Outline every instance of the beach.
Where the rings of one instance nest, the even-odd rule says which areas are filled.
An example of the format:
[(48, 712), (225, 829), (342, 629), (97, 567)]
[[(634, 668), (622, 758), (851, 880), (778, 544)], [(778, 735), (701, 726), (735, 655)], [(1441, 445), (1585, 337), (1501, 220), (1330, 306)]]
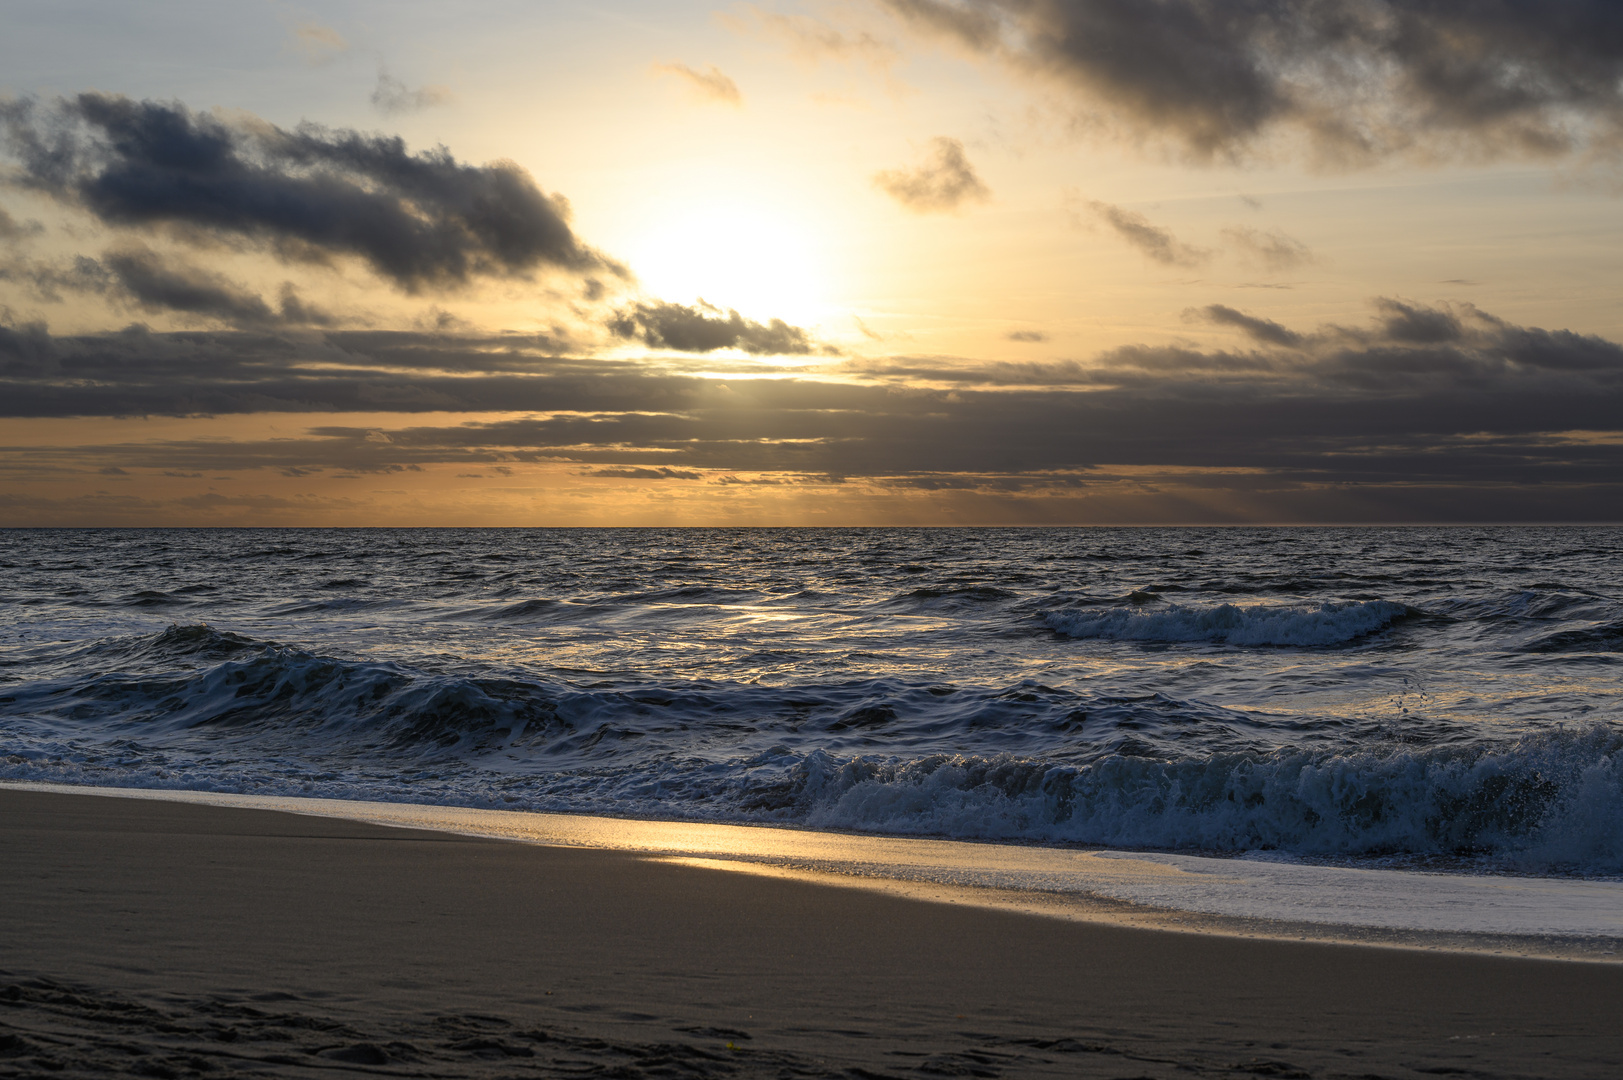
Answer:
[(402, 1075), (711, 1075), (1420, 1076), (1603, 1076), (1623, 1063), (1623, 965), (1169, 932), (1097, 921), (1071, 921), (648, 859), (636, 853), (520, 844), (260, 810), (0, 789), (0, 911), (0, 1075), (330, 1075), (333, 1070)]

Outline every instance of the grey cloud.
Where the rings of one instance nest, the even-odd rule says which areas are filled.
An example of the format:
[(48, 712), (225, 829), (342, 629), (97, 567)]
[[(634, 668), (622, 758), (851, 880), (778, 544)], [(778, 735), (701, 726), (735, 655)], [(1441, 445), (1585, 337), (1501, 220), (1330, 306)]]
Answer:
[(14, 242), (36, 235), (43, 232), (43, 226), (40, 222), (31, 220), (19, 222), (4, 208), (0, 206), (0, 239)]
[(97, 260), (77, 255), (74, 259), (64, 262), (40, 262), (17, 258), (0, 261), (0, 281), (16, 282), (27, 287), (40, 299), (53, 303), (62, 302), (62, 292), (103, 294), (107, 292), (112, 282), (112, 275)]
[(267, 325), (278, 321), (278, 317), (258, 294), (249, 291), (219, 274), (182, 264), (167, 263), (151, 251), (143, 248), (132, 248), (108, 253), (101, 262), (139, 307), (151, 312), (170, 311), (211, 317), (239, 325)]
[(257, 293), (219, 273), (162, 256), (138, 243), (116, 247), (97, 259), (79, 255), (66, 265), (17, 261), (0, 265), (0, 280), (18, 281), (30, 286), (43, 299), (60, 302), (62, 291), (98, 294), (121, 306), (131, 307), (150, 313), (174, 313), (214, 320), (239, 327), (266, 327), (276, 325), (329, 326), (336, 321), (328, 312), (303, 300), (291, 282), (282, 283), (277, 311)]
[(1196, 267), (1204, 263), (1211, 256), (1209, 251), (1180, 242), (1168, 229), (1153, 224), (1142, 214), (1099, 201), (1093, 201), (1089, 205), (1096, 215), (1113, 229), (1118, 236), (1152, 260), (1168, 266)]
[(463, 165), (442, 148), (412, 155), (400, 139), (302, 124), (291, 132), (252, 118), (228, 120), (179, 105), (89, 93), (45, 107), (28, 98), (0, 103), (5, 145), (20, 166), (21, 183), (83, 207), (106, 224), (139, 229), (183, 226), (262, 243), (282, 257), (355, 256), (403, 289), (458, 285), (480, 275), (523, 276), (548, 266), (581, 274), (625, 271), (581, 243), (569, 228), (566, 200), (543, 193), (528, 174), (513, 163)]
[[(620, 313), (607, 324), (612, 333), (621, 338), (640, 340), (651, 348), (691, 352), (707, 352), (725, 348), (737, 348), (755, 355), (805, 355), (814, 351), (815, 346), (807, 331), (776, 318), (764, 323), (744, 319), (735, 309), (725, 312), (707, 305), (693, 307), (667, 302), (642, 302)], [(816, 351), (830, 351), (825, 347)]]
[(1195, 386), (1214, 378), (1228, 378), (1249, 381), (1260, 375), (1270, 375), (1280, 371), (1282, 365), (1279, 360), (1262, 353), (1208, 352), (1183, 347), (1130, 345), (1111, 350), (1096, 358), (1096, 381), (1102, 376), (1113, 383), (1127, 382), (1141, 386), (1165, 379), (1185, 379)]
[(667, 467), (653, 468), (631, 467), (633, 468), (604, 468), (594, 470), (587, 475), (618, 478), (663, 480), (668, 479), (693, 480), (703, 479), (701, 474), (690, 471), (672, 469)]
[(1498, 0), (1223, 0), (881, 0), (903, 20), (1026, 72), (1058, 78), (1075, 90), (1080, 105), (1113, 114), (1134, 133), (1167, 136), (1198, 157), (1237, 156), (1278, 131), (1305, 132), (1323, 159), (1352, 165), (1396, 154), (1552, 157), (1614, 151), (1623, 125), (1623, 11), (1611, 0), (1570, 0), (1553, 4)]
[(957, 386), (1030, 387), (1095, 386), (1106, 380), (1100, 369), (1074, 360), (1017, 362), (1007, 361), (983, 362), (925, 356), (848, 361), (839, 368), (843, 372), (868, 379), (896, 383), (923, 382), (951, 384)]
[(703, 99), (738, 106), (743, 105), (743, 97), (735, 82), (712, 64), (707, 71), (699, 71), (687, 65), (678, 63), (656, 64), (654, 71), (676, 76), (691, 90)]
[(391, 116), (419, 111), (450, 102), (452, 95), (447, 87), (431, 84), (413, 89), (380, 68), (376, 85), (370, 99), (374, 107), (384, 115)]
[(1006, 335), (1008, 340), (1020, 343), (1039, 343), (1047, 340), (1047, 336), (1044, 332), (1026, 330), (1028, 331), (1013, 331)]
[(926, 161), (911, 169), (887, 170), (874, 174), (874, 183), (906, 208), (921, 213), (952, 211), (971, 201), (986, 201), (990, 196), (990, 191), (974, 171), (959, 140), (937, 136), (930, 142), (931, 150)]
[(1430, 307), (1388, 298), (1379, 298), (1376, 303), (1384, 324), (1381, 331), (1385, 338), (1397, 343), (1412, 345), (1428, 345), (1460, 341), (1464, 338), (1466, 329), (1459, 314), (1447, 308)]
[(1215, 323), (1236, 327), (1254, 339), (1265, 344), (1289, 347), (1299, 345), (1303, 340), (1302, 335), (1274, 321), (1245, 314), (1233, 308), (1219, 304), (1211, 304), (1202, 309), (1190, 309), (1185, 313), (1186, 317), (1202, 318)]
[(1222, 236), (1244, 259), (1271, 271), (1292, 270), (1312, 263), (1316, 260), (1311, 250), (1302, 242), (1278, 230), (1266, 231), (1247, 226), (1237, 226), (1223, 229)]
[(881, 0), (882, 4), (910, 21), (944, 34), (973, 49), (986, 50), (994, 48), (1001, 43), (1002, 33), (999, 16), (993, 4), (951, 4), (933, 0)]

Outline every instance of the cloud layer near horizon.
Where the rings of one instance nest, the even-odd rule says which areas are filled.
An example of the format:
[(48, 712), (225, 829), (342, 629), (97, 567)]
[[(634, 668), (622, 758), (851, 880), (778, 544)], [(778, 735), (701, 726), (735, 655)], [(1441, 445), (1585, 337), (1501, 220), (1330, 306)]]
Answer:
[(308, 341), (244, 332), (154, 334), (139, 330), (58, 338), (37, 327), (0, 329), (0, 409), (15, 418), (270, 412), (507, 413), (504, 418), (377, 430), (314, 423), (303, 437), (273, 442), (167, 442), (123, 449), (120, 468), (179, 471), (287, 468), (373, 474), (445, 464), (568, 463), (598, 468), (598, 476), (664, 482), (758, 478), (790, 483), (832, 478), (923, 490), (990, 489), (1006, 492), (1089, 487), (1122, 468), (1249, 473), (1319, 490), (1344, 485), (1479, 487), (1457, 496), (1481, 518), (1508, 488), (1524, 487), (1571, 518), (1592, 517), (1598, 493), (1623, 493), (1623, 347), (1599, 338), (1514, 325), (1471, 307), (1439, 307), (1383, 298), (1368, 323), (1300, 331), (1220, 304), (1190, 311), (1189, 318), (1232, 329), (1241, 339), (1229, 350), (1135, 345), (1078, 362), (972, 364), (931, 358), (837, 361), (798, 377), (717, 379), (622, 362), (561, 356), (547, 339), (401, 332), (330, 332)]

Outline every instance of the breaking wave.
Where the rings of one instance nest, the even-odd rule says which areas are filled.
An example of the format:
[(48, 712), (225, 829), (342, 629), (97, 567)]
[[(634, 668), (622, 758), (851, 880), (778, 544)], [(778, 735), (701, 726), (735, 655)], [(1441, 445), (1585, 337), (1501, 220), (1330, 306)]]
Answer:
[(1519, 869), (1607, 874), (1623, 871), (1623, 732), (1597, 724), (1587, 729), (1544, 732), (1504, 744), (1344, 753), (1293, 750), (1209, 756), (1172, 761), (1116, 756), (1081, 767), (1010, 758), (939, 756), (908, 761), (838, 760), (816, 753), (801, 765), (803, 821), (818, 827), (993, 839), (1075, 843), (1127, 848), (1195, 849), (1213, 852), (1264, 850), (1319, 857), (1418, 855), (1474, 857)]

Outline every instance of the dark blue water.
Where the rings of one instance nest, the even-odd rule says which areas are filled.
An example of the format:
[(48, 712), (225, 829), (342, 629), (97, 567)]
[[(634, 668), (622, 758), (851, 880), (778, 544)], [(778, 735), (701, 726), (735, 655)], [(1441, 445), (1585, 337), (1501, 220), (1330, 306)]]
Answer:
[(286, 530), (0, 531), (0, 778), (380, 799), (1212, 852), (1271, 851), (1296, 856), (1594, 875), (1623, 872), (1623, 528), (1492, 529)]

